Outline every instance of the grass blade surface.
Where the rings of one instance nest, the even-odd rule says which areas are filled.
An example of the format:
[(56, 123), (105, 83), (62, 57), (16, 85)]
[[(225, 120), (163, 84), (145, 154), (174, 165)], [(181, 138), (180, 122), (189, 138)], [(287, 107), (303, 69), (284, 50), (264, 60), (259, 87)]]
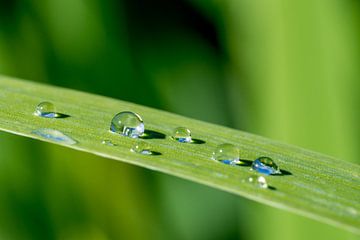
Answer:
[[(133, 164), (183, 178), (242, 196), (265, 204), (296, 213), (349, 230), (356, 233), (360, 233), (360, 166), (306, 150), (240, 131), (184, 117), (170, 113), (122, 101), (77, 91), (20, 80), (0, 75), (0, 129), (7, 132), (51, 142), (82, 151)], [(249, 166), (230, 166), (211, 160), (211, 155), (214, 148), (220, 143), (232, 143), (239, 147), (242, 159), (252, 160), (261, 156), (271, 156), (286, 174), (279, 176), (268, 176), (267, 180), (272, 189), (261, 189), (242, 181), (250, 175)], [(133, 153), (129, 150), (137, 140), (110, 133), (109, 128), (112, 117), (117, 113), (122, 111), (134, 111), (142, 116), (146, 129), (153, 131), (145, 140), (152, 146), (152, 150), (161, 153), (160, 155), (143, 155)], [(33, 131), (42, 128), (56, 129), (76, 140), (78, 144), (68, 145), (46, 139), (32, 133)], [(55, 104), (58, 112), (68, 115), (70, 117), (53, 119), (37, 117), (33, 115), (35, 106), (42, 101), (49, 101)], [(193, 137), (197, 142), (189, 144), (175, 142), (168, 137), (174, 127), (185, 126), (192, 130)], [(100, 143), (104, 140), (110, 140), (118, 146), (108, 146)]]

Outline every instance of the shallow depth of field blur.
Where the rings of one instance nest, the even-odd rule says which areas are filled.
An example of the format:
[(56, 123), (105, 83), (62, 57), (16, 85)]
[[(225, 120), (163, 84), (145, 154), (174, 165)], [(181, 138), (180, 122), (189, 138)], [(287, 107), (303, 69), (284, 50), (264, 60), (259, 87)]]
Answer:
[[(51, 0), (35, 1), (0, 1), (0, 73), (8, 75), (108, 96), (251, 132), (334, 156), (347, 161), (359, 162), (359, 139), (360, 41), (360, 2), (355, 0), (134, 0), (115, 1), (87, 0)], [(173, 239), (177, 240), (238, 239), (356, 239), (356, 236), (342, 230), (194, 183), (119, 162), (0, 132), (0, 239)]]

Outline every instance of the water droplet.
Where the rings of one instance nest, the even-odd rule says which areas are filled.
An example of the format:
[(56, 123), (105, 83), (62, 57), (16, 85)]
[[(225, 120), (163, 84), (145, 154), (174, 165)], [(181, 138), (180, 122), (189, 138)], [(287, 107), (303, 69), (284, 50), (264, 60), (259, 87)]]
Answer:
[(187, 128), (183, 127), (178, 127), (173, 130), (172, 138), (177, 141), (183, 143), (188, 143), (192, 141), (191, 135), (191, 131)]
[(268, 188), (268, 185), (266, 180), (265, 177), (261, 176), (252, 175), (250, 176), (246, 179), (246, 183), (247, 181), (248, 183), (253, 184), (261, 188)]
[(215, 172), (214, 175), (218, 177), (225, 178), (229, 178), (229, 176), (221, 173)]
[(252, 170), (255, 170), (260, 173), (268, 175), (275, 174), (281, 174), (281, 172), (279, 168), (275, 163), (270, 157), (261, 157), (257, 159), (252, 163)]
[(144, 141), (140, 141), (136, 142), (130, 150), (135, 153), (137, 153), (147, 155), (151, 155), (152, 153), (150, 145)]
[(60, 142), (65, 144), (72, 145), (77, 143), (78, 142), (61, 132), (57, 130), (53, 129), (41, 128), (43, 129), (39, 129), (32, 131), (32, 133), (42, 137), (56, 142)]
[(56, 118), (57, 116), (55, 105), (50, 102), (41, 102), (41, 103), (37, 105), (35, 110), (34, 115), (42, 117), (51, 118)]
[(218, 145), (215, 149), (212, 156), (212, 159), (222, 162), (226, 164), (234, 165), (239, 163), (240, 162), (239, 157), (239, 149), (235, 146), (232, 144), (225, 143), (225, 144)]
[(115, 146), (118, 145), (114, 143), (110, 140), (102, 140), (102, 142), (101, 143), (108, 146)]
[(110, 131), (129, 137), (133, 138), (137, 138), (143, 134), (144, 132), (144, 124), (140, 116), (137, 114), (133, 112), (128, 111), (124, 111), (119, 113), (115, 115), (111, 122)]

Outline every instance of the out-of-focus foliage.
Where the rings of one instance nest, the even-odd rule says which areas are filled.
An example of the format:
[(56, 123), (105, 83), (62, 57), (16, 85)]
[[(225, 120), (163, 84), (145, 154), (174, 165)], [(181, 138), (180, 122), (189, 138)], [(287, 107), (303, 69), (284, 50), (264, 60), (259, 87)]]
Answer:
[[(17, 1), (0, 2), (0, 73), (93, 92), (171, 111), (192, 117), (250, 131), (329, 154), (350, 161), (359, 160), (359, 129), (356, 120), (359, 115), (358, 105), (360, 52), (359, 47), (360, 2), (352, 0), (272, 0), (268, 1), (228, 0), (181, 0), (89, 1), (71, 0)], [(344, 239), (352, 235), (328, 226), (255, 204), (242, 199), (181, 180), (112, 161), (103, 161), (96, 157), (1, 133), (0, 178), (0, 237), (12, 239), (112, 239), (116, 238), (131, 239), (261, 239), (270, 235), (278, 239)], [(266, 222), (261, 232), (257, 227), (260, 222)]]

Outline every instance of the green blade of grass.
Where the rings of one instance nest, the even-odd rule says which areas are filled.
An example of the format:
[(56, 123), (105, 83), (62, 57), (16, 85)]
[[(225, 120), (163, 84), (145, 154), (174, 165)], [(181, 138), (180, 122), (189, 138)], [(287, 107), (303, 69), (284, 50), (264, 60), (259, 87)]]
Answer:
[[(258, 136), (225, 127), (207, 123), (166, 112), (118, 100), (77, 91), (19, 80), (0, 75), (0, 130), (45, 141), (51, 141), (32, 133), (35, 129), (48, 128), (59, 130), (77, 141), (76, 145), (67, 145), (60, 142), (53, 142), (67, 147), (140, 166), (183, 178), (229, 192), (275, 207), (286, 210), (346, 229), (360, 234), (360, 166), (352, 163), (342, 161), (317, 153), (281, 143)], [(271, 156), (286, 174), (279, 176), (267, 176), (270, 189), (261, 189), (242, 181), (250, 175), (249, 166), (230, 166), (211, 160), (212, 151), (220, 143), (231, 143), (239, 147), (242, 159), (252, 160), (261, 156)], [(109, 128), (112, 117), (120, 111), (133, 111), (141, 115), (147, 129), (157, 133), (143, 140), (151, 144), (152, 150), (161, 153), (160, 155), (143, 155), (133, 153), (129, 150), (137, 140), (125, 137), (109, 132)], [(55, 104), (58, 112), (69, 115), (67, 118), (50, 119), (33, 116), (35, 106), (42, 101), (49, 101)], [(201, 140), (195, 143), (186, 144), (173, 141), (169, 136), (174, 127), (185, 126), (192, 130), (193, 138)], [(110, 140), (118, 146), (109, 146), (102, 144), (102, 140)]]

